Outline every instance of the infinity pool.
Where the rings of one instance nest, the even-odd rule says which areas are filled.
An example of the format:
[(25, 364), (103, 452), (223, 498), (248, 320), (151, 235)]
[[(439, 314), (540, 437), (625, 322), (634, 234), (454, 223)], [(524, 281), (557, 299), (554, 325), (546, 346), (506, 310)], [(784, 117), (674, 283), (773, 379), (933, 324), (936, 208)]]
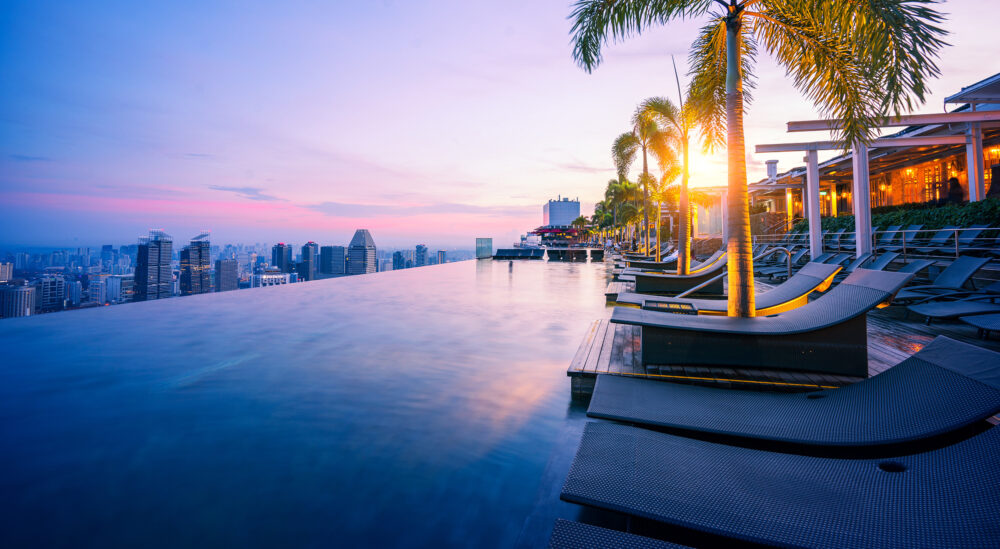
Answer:
[(0, 321), (0, 485), (4, 509), (0, 516), (0, 546), (288, 546), (504, 547), (544, 545), (555, 516), (575, 517), (576, 508), (557, 499), (583, 427), (585, 408), (572, 402), (565, 371), (590, 321), (606, 315), (603, 292), (607, 279), (606, 265), (482, 260), (401, 271)]

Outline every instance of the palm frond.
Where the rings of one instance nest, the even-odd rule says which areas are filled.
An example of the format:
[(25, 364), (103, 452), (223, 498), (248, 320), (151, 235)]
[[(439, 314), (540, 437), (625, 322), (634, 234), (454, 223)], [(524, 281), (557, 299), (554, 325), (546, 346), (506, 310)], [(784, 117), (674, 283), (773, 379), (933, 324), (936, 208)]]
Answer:
[(607, 43), (621, 41), (633, 35), (639, 34), (648, 27), (665, 23), (671, 19), (696, 16), (705, 13), (713, 4), (715, 0), (577, 0), (569, 17), (574, 22), (571, 30), (574, 60), (589, 73), (600, 64), (603, 58), (602, 49)]
[(627, 132), (618, 136), (614, 141), (612, 148), (612, 159), (616, 169), (619, 181), (624, 181), (627, 177), (629, 169), (636, 158), (637, 153), (640, 147), (640, 143), (638, 137), (632, 132)]

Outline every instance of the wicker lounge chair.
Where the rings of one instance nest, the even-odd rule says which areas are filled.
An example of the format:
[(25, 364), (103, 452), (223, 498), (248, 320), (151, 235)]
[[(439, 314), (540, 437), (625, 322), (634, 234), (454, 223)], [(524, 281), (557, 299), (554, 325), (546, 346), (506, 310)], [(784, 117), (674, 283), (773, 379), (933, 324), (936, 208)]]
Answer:
[[(939, 230), (931, 238), (925, 245), (912, 247), (912, 250), (926, 254), (938, 251), (947, 246), (950, 240), (954, 237), (957, 226), (948, 225)], [(903, 249), (900, 247), (890, 247), (889, 250), (896, 251)], [(951, 250), (954, 249), (952, 244)]]
[(1000, 534), (1000, 490), (1000, 429), (993, 428), (949, 446), (894, 458), (847, 459), (786, 454), (714, 443), (609, 422), (589, 422), (561, 493), (561, 499), (738, 540), (772, 546), (830, 548), (863, 547), (996, 547)]
[(642, 365), (666, 364), (782, 368), (864, 377), (868, 374), (866, 312), (889, 301), (911, 278), (913, 274), (858, 269), (838, 285), (819, 298), (802, 307), (771, 316), (750, 318), (681, 315), (616, 306), (612, 314), (611, 322), (640, 326)]
[[(721, 253), (712, 263), (707, 262), (692, 270), (690, 275), (663, 274), (639, 272), (633, 274), (635, 281), (635, 292), (640, 293), (651, 293), (674, 294), (683, 292), (708, 281), (725, 272), (727, 262), (725, 253)], [(703, 293), (723, 294), (724, 289), (723, 280), (720, 278), (701, 289)]]
[(853, 446), (896, 445), (929, 438), (958, 430), (1000, 413), (1000, 354), (941, 336), (907, 359), (869, 379), (838, 389), (806, 393), (771, 393), (716, 388), (610, 375), (599, 375), (588, 410), (589, 416), (657, 427), (810, 446)]
[(557, 519), (548, 545), (549, 549), (685, 549), (685, 546), (592, 525), (570, 521), (563, 519)]
[(933, 320), (952, 319), (967, 316), (1000, 313), (1000, 282), (995, 282), (975, 292), (959, 291), (930, 297), (907, 307), (907, 314), (912, 313), (925, 317), (925, 322), (929, 325)]
[[(813, 262), (807, 264), (788, 280), (770, 290), (761, 293), (756, 296), (757, 315), (774, 314), (796, 308), (807, 303), (809, 294), (815, 291), (825, 291), (830, 285), (835, 275), (840, 269), (839, 265), (817, 263)], [(661, 302), (681, 302), (693, 304), (697, 308), (698, 314), (726, 315), (728, 303), (723, 299), (681, 299), (652, 296), (635, 293), (621, 293), (615, 301), (620, 305), (641, 307), (648, 303)]]
[(960, 256), (947, 267), (928, 285), (921, 285), (903, 289), (899, 293), (894, 301), (900, 303), (924, 299), (928, 297), (960, 291), (972, 276), (984, 265), (989, 262), (989, 258), (979, 258), (967, 256)]

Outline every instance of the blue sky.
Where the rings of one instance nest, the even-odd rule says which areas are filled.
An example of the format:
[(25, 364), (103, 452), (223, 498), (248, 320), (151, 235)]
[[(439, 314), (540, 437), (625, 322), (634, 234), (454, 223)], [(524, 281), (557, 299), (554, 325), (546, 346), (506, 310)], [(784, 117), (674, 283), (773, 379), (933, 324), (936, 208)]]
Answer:
[[(698, 23), (682, 22), (609, 49), (604, 64), (590, 76), (572, 63), (567, 2), (508, 1), (501, 4), (462, 1), (364, 2), (3, 2), (0, 17), (0, 242), (61, 245), (130, 242), (153, 226), (183, 238), (209, 228), (218, 241), (348, 241), (355, 228), (368, 227), (380, 243), (403, 246), (422, 240), (434, 246), (470, 245), (475, 236), (492, 236), (502, 245), (541, 222), (541, 203), (558, 195), (580, 196), (586, 211), (613, 175), (608, 149), (638, 102), (652, 95), (673, 94), (670, 54), (683, 66)], [(997, 71), (995, 33), (979, 2), (949, 1), (951, 44), (940, 60), (944, 74), (923, 112), (940, 112), (943, 96)], [(784, 134), (784, 121), (817, 117), (779, 70), (765, 60), (759, 68), (758, 98), (745, 119), (748, 145), (802, 139)], [(721, 154), (695, 158), (694, 184), (723, 184), (725, 172)], [(751, 179), (762, 176), (763, 159), (776, 157), (786, 169), (800, 161), (794, 154), (750, 158)]]

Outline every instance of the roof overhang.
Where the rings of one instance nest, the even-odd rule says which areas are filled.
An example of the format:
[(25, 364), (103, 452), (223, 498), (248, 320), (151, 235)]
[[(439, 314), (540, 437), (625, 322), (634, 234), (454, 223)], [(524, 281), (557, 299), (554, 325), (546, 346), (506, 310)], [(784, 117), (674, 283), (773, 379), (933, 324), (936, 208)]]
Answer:
[(964, 88), (959, 92), (950, 96), (945, 99), (945, 103), (967, 103), (971, 104), (992, 103), (1000, 103), (1000, 73), (999, 73), (988, 78)]

